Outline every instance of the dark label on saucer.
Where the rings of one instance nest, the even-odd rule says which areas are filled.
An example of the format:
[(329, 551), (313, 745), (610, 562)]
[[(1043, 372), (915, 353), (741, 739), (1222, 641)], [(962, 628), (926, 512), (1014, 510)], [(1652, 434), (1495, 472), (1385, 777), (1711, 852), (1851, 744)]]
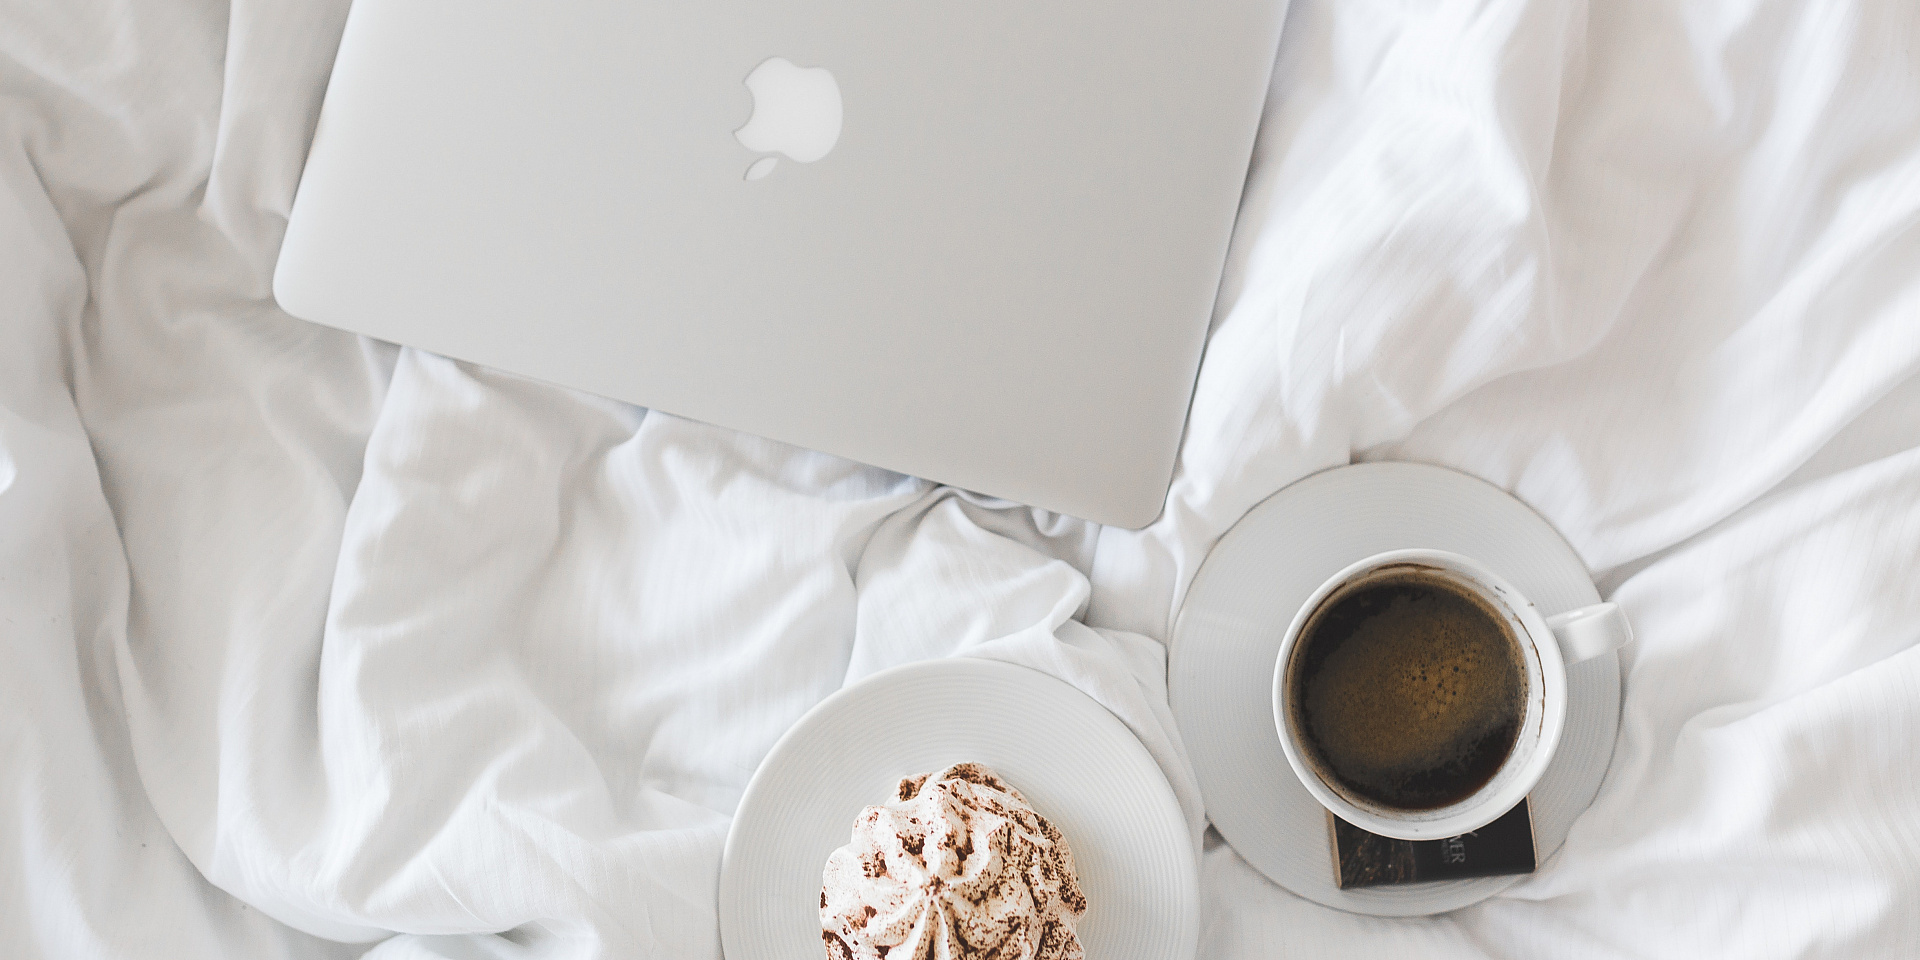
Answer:
[(1343, 889), (1417, 883), (1490, 876), (1532, 873), (1536, 866), (1534, 840), (1528, 801), (1523, 802), (1490, 824), (1465, 835), (1429, 841), (1409, 841), (1377, 836), (1328, 813), (1333, 844), (1336, 885)]

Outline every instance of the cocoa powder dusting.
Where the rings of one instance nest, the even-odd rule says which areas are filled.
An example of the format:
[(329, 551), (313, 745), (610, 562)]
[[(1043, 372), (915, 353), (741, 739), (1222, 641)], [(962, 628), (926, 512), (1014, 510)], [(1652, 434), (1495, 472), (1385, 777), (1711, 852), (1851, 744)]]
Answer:
[(833, 852), (823, 873), (821, 920), (828, 960), (882, 960), (895, 950), (912, 957), (948, 956), (962, 960), (1085, 960), (1075, 925), (1087, 907), (1064, 835), (1014, 788), (985, 765), (962, 762), (939, 772), (901, 779), (892, 804), (866, 808), (856, 820), (851, 843)]

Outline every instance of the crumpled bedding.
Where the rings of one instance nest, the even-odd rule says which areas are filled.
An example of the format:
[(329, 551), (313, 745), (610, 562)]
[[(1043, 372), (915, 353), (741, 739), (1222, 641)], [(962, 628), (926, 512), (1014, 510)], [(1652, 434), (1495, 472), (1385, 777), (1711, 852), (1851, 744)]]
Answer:
[[(937, 656), (991, 656), (1045, 669), (1099, 698), (1146, 742), (1182, 800), (1203, 863), (1203, 956), (1910, 957), (1920, 942), (1920, 123), (1920, 9), (1907, 2), (1294, 2), (1172, 491), (1163, 517), (1143, 532), (1108, 529), (306, 324), (275, 308), (268, 281), (347, 3), (13, 0), (0, 10), (0, 945), (5, 957), (540, 958), (719, 956), (715, 883), (727, 821), (759, 759), (794, 720), (831, 691), (884, 667)], [(1490, 901), (1437, 919), (1383, 920), (1328, 911), (1273, 886), (1212, 834), (1164, 694), (1168, 624), (1208, 547), (1251, 505), (1313, 470), (1372, 458), (1435, 462), (1491, 480), (1551, 519), (1635, 622), (1619, 741), (1599, 797), (1541, 871)]]

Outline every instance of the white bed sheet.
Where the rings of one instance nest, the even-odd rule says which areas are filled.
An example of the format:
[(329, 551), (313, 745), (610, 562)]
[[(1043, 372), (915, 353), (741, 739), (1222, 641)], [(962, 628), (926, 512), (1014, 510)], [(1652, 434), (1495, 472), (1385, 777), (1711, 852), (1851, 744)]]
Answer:
[[(278, 312), (267, 283), (346, 2), (10, 0), (0, 3), (0, 932), (0, 957), (717, 957), (714, 882), (728, 817), (757, 761), (794, 718), (846, 681), (899, 662), (958, 654), (998, 656), (1050, 669), (1108, 703), (1154, 751), (1187, 808), (1204, 868), (1204, 956), (1910, 956), (1920, 951), (1920, 24), (1911, 2), (1295, 3), (1167, 513), (1146, 532), (1113, 531), (322, 329)], [(1560, 853), (1502, 897), (1436, 920), (1378, 920), (1331, 912), (1273, 887), (1213, 836), (1165, 703), (1162, 638), (1205, 551), (1248, 507), (1300, 476), (1353, 458), (1441, 462), (1503, 485), (1554, 521), (1635, 621), (1620, 742), (1602, 792)]]

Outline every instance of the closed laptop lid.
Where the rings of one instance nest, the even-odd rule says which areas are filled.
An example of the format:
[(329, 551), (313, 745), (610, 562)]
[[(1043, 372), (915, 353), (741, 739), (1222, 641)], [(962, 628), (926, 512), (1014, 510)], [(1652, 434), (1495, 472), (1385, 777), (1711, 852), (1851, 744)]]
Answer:
[(275, 275), (281, 306), (303, 318), (1101, 522), (1140, 527), (1157, 516), (1165, 496), (1267, 82), (1284, 4), (995, 0), (937, 3), (572, 0), (357, 0), (351, 11)]

